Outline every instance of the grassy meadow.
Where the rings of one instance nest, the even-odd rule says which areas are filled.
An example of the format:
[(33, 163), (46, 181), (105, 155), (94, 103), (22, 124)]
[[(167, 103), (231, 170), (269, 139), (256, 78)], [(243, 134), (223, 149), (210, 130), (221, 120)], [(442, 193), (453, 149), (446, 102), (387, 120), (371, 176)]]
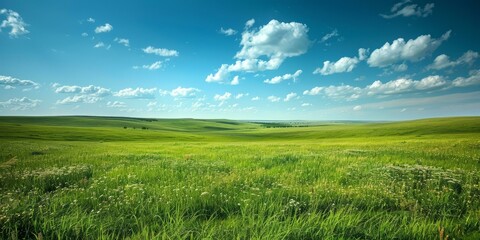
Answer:
[(286, 123), (262, 123), (221, 120), (116, 118), (112, 117), (0, 117), (0, 239), (327, 239), (480, 239), (480, 117), (441, 118), (399, 122), (375, 123), (318, 122), (305, 125), (290, 125)]

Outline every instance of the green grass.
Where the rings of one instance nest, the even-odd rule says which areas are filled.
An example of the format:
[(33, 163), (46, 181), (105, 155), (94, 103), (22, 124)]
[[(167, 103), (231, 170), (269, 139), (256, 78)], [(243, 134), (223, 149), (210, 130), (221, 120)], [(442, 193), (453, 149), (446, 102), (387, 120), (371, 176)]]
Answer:
[(451, 239), (480, 239), (480, 117), (446, 118), (384, 123), (322, 123), (304, 125), (252, 123), (225, 120), (104, 118), (100, 117), (0, 117), (0, 239), (117, 239), (121, 238), (138, 239), (440, 239), (440, 229)]

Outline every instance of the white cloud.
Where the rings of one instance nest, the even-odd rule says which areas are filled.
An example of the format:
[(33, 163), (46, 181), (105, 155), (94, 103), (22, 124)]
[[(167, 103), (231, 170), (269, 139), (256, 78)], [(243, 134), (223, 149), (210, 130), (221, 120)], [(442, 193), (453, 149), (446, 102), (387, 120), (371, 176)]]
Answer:
[(358, 55), (359, 55), (358, 59), (361, 61), (362, 61), (368, 58), (368, 54), (370, 49), (360, 48), (358, 51)]
[(458, 87), (464, 87), (469, 86), (476, 85), (480, 84), (480, 69), (476, 70), (474, 70), (470, 72), (470, 76), (466, 78), (462, 77), (459, 77), (455, 79), (452, 83), (453, 86)]
[(251, 19), (247, 21), (245, 25), (245, 28), (249, 28), (253, 26), (255, 22), (255, 19)]
[(315, 87), (309, 90), (305, 90), (302, 95), (320, 95), (322, 94), (330, 98), (336, 99), (340, 99), (353, 100), (358, 99), (362, 93), (362, 89), (359, 87), (355, 87), (348, 85), (344, 85), (336, 86), (330, 85), (332, 86), (324, 87)]
[(108, 45), (107, 45), (102, 42), (98, 42), (95, 46), (94, 44), (94, 48), (104, 48), (108, 50), (109, 50), (111, 46), (110, 44)]
[(142, 49), (145, 53), (150, 54), (154, 54), (159, 56), (166, 57), (178, 56), (179, 54), (179, 52), (175, 50), (173, 50), (162, 48), (156, 48), (152, 46), (145, 47), (147, 48)]
[(336, 99), (356, 100), (361, 97), (372, 96), (383, 96), (403, 93), (436, 89), (448, 86), (448, 82), (438, 75), (428, 76), (420, 80), (415, 80), (403, 78), (398, 79), (383, 83), (378, 80), (363, 88), (346, 85), (335, 86), (333, 85), (326, 87), (315, 87), (309, 90), (304, 90), (303, 95), (323, 95), (329, 98)]
[(288, 94), (287, 94), (285, 98), (282, 100), (285, 102), (287, 102), (296, 97), (297, 97), (297, 94), (292, 92)]
[(362, 108), (362, 106), (358, 105), (352, 108), (354, 109), (352, 110), (356, 111), (360, 111)]
[(310, 103), (302, 103), (301, 106), (304, 107), (312, 106), (312, 104)]
[(260, 100), (260, 97), (256, 96), (252, 98), (251, 97), (251, 101), (256, 101)]
[(274, 58), (271, 59), (267, 61), (258, 59), (248, 59), (238, 60), (233, 64), (229, 65), (227, 69), (229, 73), (230, 72), (240, 71), (247, 72), (253, 72), (278, 69), (277, 68), (282, 64), (283, 60), (284, 59)]
[(393, 68), (392, 69), (397, 72), (402, 72), (407, 70), (408, 69), (408, 65), (407, 65), (404, 63), (397, 65), (393, 65)]
[(334, 30), (330, 33), (327, 34), (322, 37), (321, 42), (324, 42), (330, 39), (331, 38), (339, 36), (337, 29)]
[(446, 33), (442, 35), (440, 39), (432, 39), (430, 35), (421, 35), (415, 39), (411, 39), (406, 42), (403, 38), (399, 38), (395, 40), (391, 44), (387, 42), (380, 48), (373, 51), (368, 60), (368, 64), (372, 67), (384, 67), (403, 61), (417, 62), (425, 58), (425, 56), (429, 55), (441, 45), (443, 41), (447, 40), (449, 38), (451, 31), (447, 31)]
[(343, 57), (338, 60), (338, 61), (334, 62), (326, 61), (322, 64), (324, 64), (322, 68), (318, 68), (312, 73), (316, 74), (321, 73), (319, 74), (326, 75), (330, 75), (336, 73), (347, 72), (351, 72), (359, 62), (358, 58), (354, 57), (354, 58), (347, 57)]
[(428, 69), (435, 69), (437, 70), (445, 68), (452, 67), (459, 65), (466, 64), (470, 65), (479, 57), (479, 53), (471, 50), (470, 50), (466, 52), (460, 57), (455, 61), (451, 61), (447, 55), (443, 54), (440, 55), (435, 58), (433, 63), (426, 68)]
[(88, 33), (84, 32), (80, 35), (83, 37), (87, 37), (88, 35)]
[(237, 32), (237, 31), (231, 28), (225, 29), (223, 27), (220, 29), (220, 33), (221, 33), (228, 36), (232, 36), (236, 34)]
[(293, 79), (294, 81), (295, 82), (298, 77), (302, 74), (302, 70), (298, 70), (293, 74), (285, 74), (282, 76), (277, 76), (271, 79), (268, 79), (264, 80), (264, 83), (273, 84), (277, 84), (283, 81)]
[(98, 34), (98, 33), (102, 33), (109, 32), (113, 30), (113, 26), (108, 23), (107, 23), (104, 25), (96, 27), (94, 31)]
[(109, 101), (108, 103), (107, 101), (107, 107), (116, 108), (123, 108), (127, 107), (126, 103), (124, 102), (116, 101), (112, 101), (114, 102)]
[(91, 23), (95, 23), (95, 19), (94, 19), (90, 17), (90, 19), (89, 17), (86, 21)]
[(129, 43), (129, 39), (121, 38), (115, 38), (114, 41), (125, 46), (125, 47), (129, 47), (130, 46)]
[(239, 76), (235, 76), (231, 82), (229, 83), (232, 85), (238, 85), (239, 83)]
[(23, 80), (9, 76), (6, 76), (0, 75), (0, 85), (4, 86), (5, 89), (13, 89), (17, 87), (26, 87), (27, 89), (28, 90), (33, 88), (34, 89), (38, 89), (40, 86), (40, 84), (30, 80)]
[(154, 70), (160, 69), (162, 66), (162, 61), (157, 61), (149, 65), (143, 65), (142, 67), (143, 69)]
[(110, 89), (92, 85), (82, 87), (80, 86), (70, 85), (72, 86), (66, 85), (62, 86), (56, 83), (52, 86), (55, 88), (55, 93), (69, 93), (82, 94), (86, 94), (91, 95), (97, 97), (102, 97), (110, 95), (111, 93)]
[(275, 96), (271, 95), (273, 96), (269, 96), (267, 99), (271, 102), (278, 102), (282, 99), (279, 97)]
[(463, 105), (467, 105), (475, 102), (477, 106), (480, 101), (480, 91), (475, 91), (477, 92), (459, 93), (449, 94), (436, 96), (426, 97), (425, 96), (419, 97), (410, 97), (391, 100), (380, 102), (366, 103), (361, 106), (365, 109), (393, 109), (413, 108), (433, 106), (437, 108), (440, 107), (451, 108), (450, 111), (455, 111), (454, 107), (455, 108), (462, 108)]
[(195, 88), (184, 88), (180, 86), (168, 93), (173, 97), (190, 97), (195, 96), (196, 92), (200, 92), (200, 90)]
[(249, 93), (240, 93), (236, 95), (235, 98), (236, 99), (241, 99), (243, 97), (249, 96)]
[(384, 18), (388, 18), (386, 19), (394, 18), (399, 16), (408, 17), (413, 16), (422, 17), (426, 17), (432, 14), (433, 13), (434, 3), (428, 3), (422, 8), (423, 7), (416, 5), (418, 4), (411, 4), (405, 5), (410, 2), (412, 1), (410, 0), (407, 0), (397, 3), (392, 7), (390, 15), (384, 14), (379, 14)]
[(226, 92), (222, 95), (217, 94), (214, 96), (214, 100), (217, 101), (222, 101), (222, 102), (227, 100), (230, 99), (230, 98), (232, 94), (230, 92)]
[(310, 44), (307, 34), (308, 30), (307, 25), (295, 22), (286, 23), (275, 20), (271, 20), (268, 24), (261, 27), (257, 32), (253, 31), (251, 32), (245, 31), (242, 35), (241, 45), (244, 47), (234, 56), (238, 59), (256, 59), (261, 56), (265, 56), (271, 59), (283, 59), (304, 54), (307, 50)]
[(152, 99), (156, 96), (154, 95), (157, 90), (157, 88), (139, 88), (137, 87), (136, 89), (130, 88), (126, 88), (119, 91), (114, 94), (114, 96), (120, 97), (131, 98)]
[(149, 102), (147, 105), (147, 107), (153, 107), (157, 106), (157, 102), (155, 101), (151, 101), (153, 102)]
[[(235, 63), (230, 65), (226, 64), (222, 64), (215, 74), (209, 74), (206, 79), (207, 82), (223, 82), (230, 78), (229, 72), (253, 72), (278, 69), (285, 59), (291, 57), (298, 56), (305, 53), (310, 45), (310, 41), (307, 34), (308, 30), (307, 25), (295, 22), (286, 23), (272, 20), (267, 24), (259, 28), (258, 31), (249, 29), (254, 21), (250, 20), (246, 23), (246, 28), (242, 35), (241, 43), (242, 49), (236, 53), (235, 58), (237, 59)], [(265, 60), (260, 58), (267, 58)]]
[(361, 48), (358, 51), (358, 57), (343, 57), (338, 60), (335, 62), (325, 61), (322, 68), (318, 68), (314, 70), (313, 74), (317, 74), (319, 73), (323, 75), (329, 75), (337, 73), (347, 72), (351, 72), (356, 66), (358, 63), (366, 58), (368, 51), (367, 49)]
[(76, 95), (74, 96), (70, 96), (64, 99), (60, 100), (59, 100), (55, 103), (60, 104), (65, 104), (82, 103), (88, 103), (90, 104), (98, 102), (101, 98), (95, 96), (85, 95)]
[(0, 106), (3, 108), (8, 109), (14, 111), (21, 111), (31, 109), (36, 107), (42, 101), (40, 100), (35, 100), (24, 97), (22, 98), (13, 98), (8, 100), (4, 102), (0, 102)]
[(410, 79), (402, 78), (391, 81), (384, 83), (378, 80), (373, 83), (365, 88), (367, 95), (387, 95), (413, 91), (420, 90), (428, 90), (441, 87), (446, 85), (447, 83), (441, 76), (436, 75), (434, 76), (429, 76), (422, 79), (418, 81)]
[(77, 95), (67, 97), (61, 100), (57, 100), (57, 104), (62, 104), (83, 103), (95, 103), (102, 99), (103, 97), (111, 95), (110, 89), (92, 85), (82, 87), (73, 85), (69, 86), (70, 85), (61, 85), (55, 82), (52, 86), (54, 89), (55, 93), (62, 93), (75, 94)]
[(206, 82), (221, 82), (225, 80), (229, 75), (228, 69), (228, 65), (226, 64), (222, 64), (215, 74), (209, 74), (206, 79)]
[(315, 87), (310, 90), (305, 90), (303, 93), (303, 95), (319, 95), (322, 91), (325, 88), (323, 87)]
[(29, 25), (25, 23), (20, 15), (16, 12), (12, 10), (5, 9), (1, 9), (0, 11), (0, 15), (5, 15), (6, 19), (2, 21), (1, 25), (0, 26), (0, 33), (2, 28), (11, 28), (10, 32), (9, 33), (10, 37), (15, 37), (29, 33), (29, 31), (25, 28)]

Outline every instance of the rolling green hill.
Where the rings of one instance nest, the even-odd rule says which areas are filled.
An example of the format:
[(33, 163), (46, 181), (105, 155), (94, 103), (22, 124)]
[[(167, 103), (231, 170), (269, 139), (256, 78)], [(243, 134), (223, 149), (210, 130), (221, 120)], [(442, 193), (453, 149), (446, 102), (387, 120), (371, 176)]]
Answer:
[(480, 239), (480, 117), (438, 118), (396, 122), (353, 122), (251, 121), (180, 119), (153, 119), (110, 117), (71, 116), (67, 117), (0, 117), (0, 235), (0, 239), (444, 239)]
[(361, 137), (384, 137), (393, 136), (397, 137), (408, 136), (421, 137), (445, 134), (480, 134), (480, 117), (459, 117), (426, 119), (400, 122), (340, 124), (327, 122), (304, 127), (289, 126), (287, 122), (278, 125), (250, 122), (227, 120), (173, 119), (154, 119), (110, 117), (68, 116), (66, 117), (0, 117), (0, 139), (31, 139), (54, 140), (95, 141), (133, 141), (138, 140), (161, 141), (227, 141), (298, 140), (344, 138)]

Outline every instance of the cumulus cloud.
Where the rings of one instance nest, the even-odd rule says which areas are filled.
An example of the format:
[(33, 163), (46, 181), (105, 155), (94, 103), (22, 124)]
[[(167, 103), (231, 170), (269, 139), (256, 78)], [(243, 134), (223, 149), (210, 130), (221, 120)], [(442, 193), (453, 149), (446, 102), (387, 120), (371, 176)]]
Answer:
[(55, 94), (56, 93), (65, 93), (82, 94), (86, 94), (91, 95), (97, 97), (102, 97), (110, 95), (111, 93), (110, 89), (92, 85), (86, 86), (66, 85), (61, 86), (57, 83), (53, 84)]
[(95, 19), (94, 19), (90, 17), (90, 19), (89, 17), (86, 21), (91, 23), (95, 23)]
[(149, 46), (141, 50), (144, 50), (142, 51), (148, 54), (153, 54), (164, 57), (169, 57), (178, 56), (179, 54), (179, 52), (175, 50), (173, 50), (162, 48), (156, 48), (152, 46)]
[(411, 39), (406, 42), (403, 38), (399, 38), (395, 40), (391, 43), (387, 42), (380, 48), (374, 50), (370, 56), (367, 61), (371, 67), (385, 67), (389, 66), (398, 62), (405, 61), (415, 62), (419, 61), (423, 59), (437, 49), (443, 42), (449, 38), (451, 31), (447, 31), (446, 33), (442, 35), (439, 39), (435, 39), (428, 35), (421, 35), (415, 39)]
[(126, 88), (119, 91), (114, 94), (114, 96), (128, 98), (150, 99), (153, 99), (157, 90), (157, 88), (141, 88), (137, 87), (136, 89), (130, 88)]
[(297, 97), (297, 94), (293, 92), (292, 92), (288, 94), (287, 94), (285, 98), (282, 100), (285, 102), (287, 102), (296, 97)]
[(223, 27), (220, 29), (220, 33), (221, 33), (228, 36), (232, 36), (236, 34), (237, 32), (237, 31), (231, 28), (225, 29)]
[(17, 87), (22, 87), (26, 89), (24, 90), (37, 89), (40, 87), (40, 84), (30, 80), (23, 80), (13, 77), (0, 75), (0, 84), (2, 87), (3, 85), (5, 89), (14, 89)]
[(301, 74), (302, 72), (302, 70), (298, 70), (293, 74), (285, 74), (282, 76), (277, 76), (270, 79), (268, 79), (264, 80), (264, 83), (273, 84), (277, 84), (283, 81), (293, 79), (294, 83)]
[(84, 103), (88, 103), (90, 104), (98, 102), (101, 98), (95, 96), (85, 95), (76, 95), (74, 96), (70, 96), (64, 99), (60, 100), (59, 100), (55, 103), (60, 104), (67, 104)]
[(470, 76), (466, 78), (464, 77), (459, 77), (455, 79), (452, 83), (453, 86), (458, 87), (463, 87), (475, 85), (479, 85), (480, 83), (480, 69), (476, 70), (474, 70), (470, 72)]
[(0, 33), (3, 28), (10, 28), (9, 36), (12, 37), (16, 38), (21, 35), (23, 35), (29, 33), (29, 31), (25, 28), (29, 25), (25, 23), (20, 15), (16, 12), (12, 10), (6, 9), (0, 9), (0, 15), (5, 16), (7, 18), (3, 20), (0, 26)]
[(103, 97), (111, 95), (110, 89), (92, 85), (87, 86), (65, 85), (61, 85), (55, 82), (52, 86), (55, 93), (66, 94), (76, 94), (73, 96), (69, 96), (63, 99), (56, 102), (58, 104), (63, 104), (84, 103), (95, 103), (103, 99)]
[(254, 97), (253, 98), (252, 96), (251, 101), (256, 101), (260, 100), (260, 97), (256, 96)]
[(330, 75), (336, 73), (347, 72), (351, 72), (359, 62), (359, 59), (355, 57), (354, 58), (346, 57), (342, 57), (337, 61), (335, 62), (325, 61), (323, 66), (324, 67), (315, 69), (314, 74), (318, 74), (319, 73), (323, 75)]
[(358, 51), (359, 56), (357, 57), (343, 57), (338, 60), (335, 62), (325, 61), (322, 68), (318, 68), (314, 70), (313, 74), (317, 74), (319, 73), (323, 75), (329, 75), (337, 73), (347, 72), (351, 72), (356, 66), (359, 62), (365, 59), (368, 52), (368, 50), (361, 47)]
[(420, 80), (415, 80), (403, 78), (398, 79), (384, 83), (378, 80), (374, 82), (370, 85), (365, 88), (367, 95), (387, 95), (413, 91), (420, 90), (426, 90), (438, 88), (446, 85), (447, 83), (441, 76), (436, 75), (434, 76), (429, 76), (424, 78)]
[(206, 79), (206, 82), (221, 82), (225, 80), (229, 75), (228, 66), (228, 64), (222, 64), (215, 74), (209, 74)]
[(98, 34), (98, 33), (102, 33), (109, 32), (113, 30), (113, 26), (108, 23), (104, 24), (106, 25), (103, 25), (96, 27), (94, 31)]
[(239, 83), (239, 76), (235, 76), (231, 82), (229, 83), (232, 85), (238, 85)]
[(24, 97), (22, 98), (13, 98), (8, 100), (4, 102), (0, 102), (0, 106), (1, 108), (8, 109), (12, 111), (21, 111), (30, 109), (34, 108), (40, 104), (41, 100), (26, 98), (28, 97)]
[(180, 86), (176, 88), (169, 92), (167, 90), (167, 93), (171, 95), (173, 97), (191, 97), (195, 96), (197, 92), (200, 92), (200, 90), (195, 88), (184, 88)]
[(124, 102), (116, 101), (112, 101), (114, 102), (109, 101), (108, 103), (107, 101), (107, 107), (114, 108), (123, 108), (127, 107), (126, 103)]
[(266, 98), (271, 102), (278, 102), (282, 99), (280, 97), (274, 96), (273, 95)]
[(354, 109), (352, 110), (356, 111), (360, 111), (362, 108), (362, 106), (358, 105), (352, 108)]
[(315, 87), (309, 90), (305, 90), (302, 95), (324, 95), (330, 98), (336, 99), (340, 99), (353, 100), (358, 99), (362, 93), (362, 89), (359, 87), (355, 87), (348, 85), (342, 85), (338, 86), (330, 85), (332, 86), (324, 87)]
[(125, 47), (129, 47), (130, 46), (129, 43), (129, 39), (121, 38), (115, 38), (114, 41), (125, 46)]
[(426, 68), (429, 69), (433, 69), (438, 70), (459, 65), (466, 64), (470, 65), (479, 57), (479, 53), (471, 50), (470, 50), (466, 52), (460, 57), (455, 61), (451, 61), (449, 57), (447, 55), (443, 54), (440, 55), (435, 58), (433, 63)]
[(391, 9), (390, 14), (379, 14), (384, 18), (389, 19), (394, 18), (399, 16), (408, 17), (414, 16), (421, 17), (426, 17), (432, 14), (433, 13), (434, 3), (428, 3), (423, 6), (425, 7), (422, 7), (416, 4), (408, 4), (406, 3), (411, 3), (411, 0), (405, 0), (403, 1), (395, 4)]
[(88, 35), (88, 33), (84, 32), (80, 35), (83, 37), (87, 37)]
[(229, 92), (225, 92), (223, 95), (217, 94), (214, 96), (214, 100), (216, 101), (220, 101), (222, 102), (227, 100), (231, 98), (232, 94)]
[(300, 55), (306, 52), (310, 43), (307, 35), (308, 29), (305, 24), (294, 22), (286, 23), (275, 20), (271, 20), (268, 24), (263, 26), (257, 31), (245, 31), (242, 35), (242, 39), (241, 41), (242, 49), (234, 56), (239, 59), (257, 59), (262, 56), (265, 56), (271, 59), (279, 59), (282, 61), (286, 58)]
[(241, 50), (236, 53), (235, 57), (237, 60), (232, 64), (222, 64), (215, 74), (209, 74), (206, 78), (206, 82), (222, 82), (227, 81), (230, 77), (229, 72), (253, 72), (278, 69), (286, 58), (298, 56), (305, 53), (310, 45), (310, 41), (307, 34), (308, 30), (307, 25), (295, 22), (286, 23), (273, 20), (258, 29), (250, 29), (255, 20), (249, 20), (246, 25), (246, 30), (242, 33)]
[(363, 88), (346, 85), (335, 86), (333, 85), (326, 87), (315, 87), (309, 90), (304, 90), (303, 95), (322, 95), (334, 99), (338, 99), (355, 100), (361, 97), (372, 96), (383, 96), (404, 93), (427, 90), (438, 89), (444, 87), (448, 87), (449, 82), (444, 79), (441, 76), (436, 75), (432, 76), (428, 76), (420, 80), (415, 80), (404, 78), (402, 78), (390, 81), (384, 83), (378, 80)]

